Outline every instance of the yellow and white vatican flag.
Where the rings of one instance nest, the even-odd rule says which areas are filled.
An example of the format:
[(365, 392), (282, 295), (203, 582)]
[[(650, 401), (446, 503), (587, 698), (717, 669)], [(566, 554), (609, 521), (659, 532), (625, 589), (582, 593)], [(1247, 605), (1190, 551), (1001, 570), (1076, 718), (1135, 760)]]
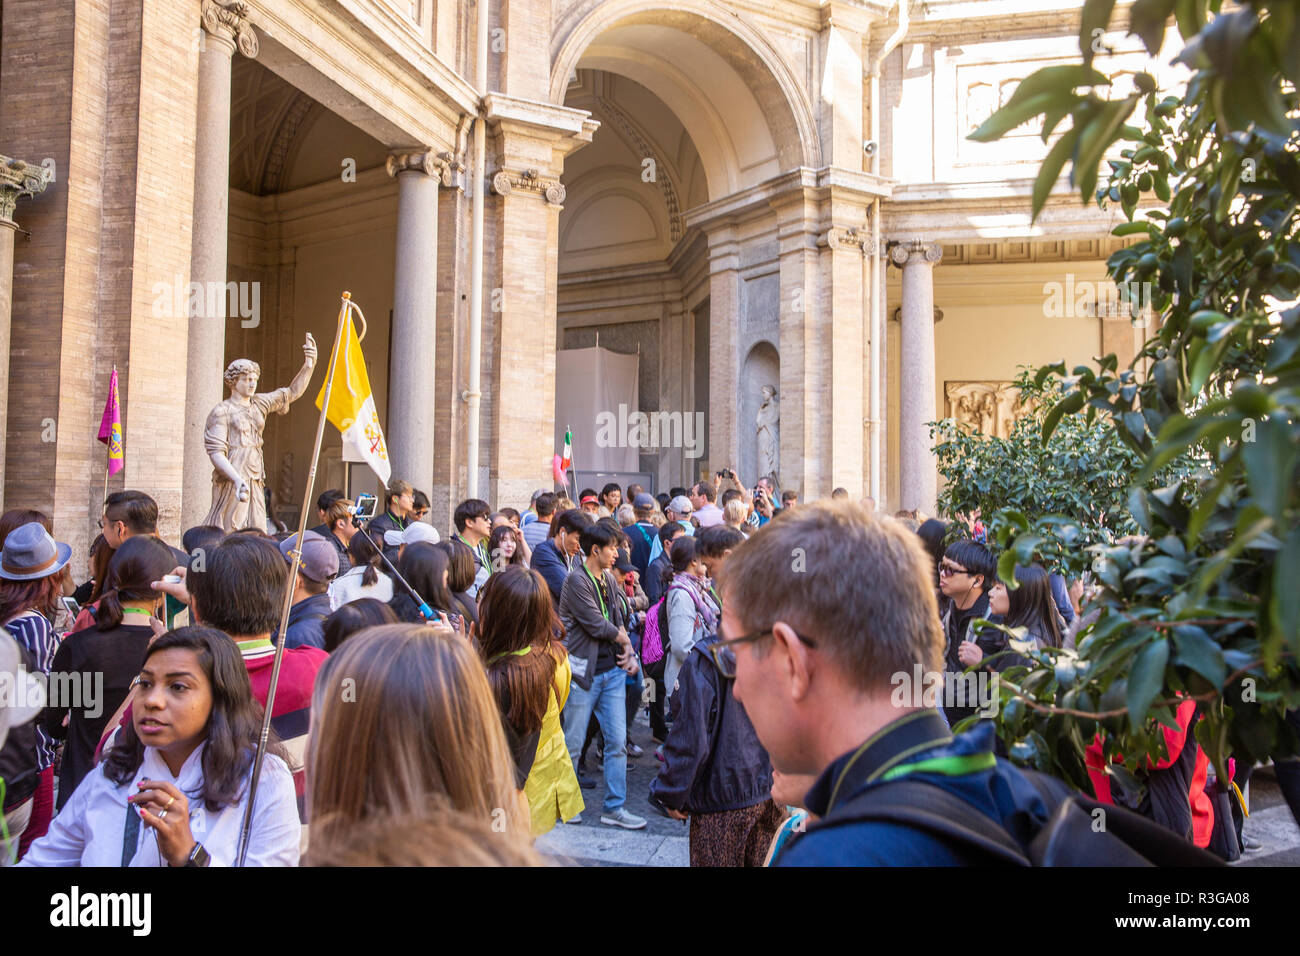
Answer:
[[(326, 418), (342, 432), (345, 449), (349, 446), (357, 453), (359, 460), (366, 462), (386, 486), (391, 476), (391, 465), (367, 373), (360, 342), (350, 313), (344, 333), (335, 347), (339, 348)], [(324, 385), (316, 398), (316, 408), (322, 408), (325, 390)]]

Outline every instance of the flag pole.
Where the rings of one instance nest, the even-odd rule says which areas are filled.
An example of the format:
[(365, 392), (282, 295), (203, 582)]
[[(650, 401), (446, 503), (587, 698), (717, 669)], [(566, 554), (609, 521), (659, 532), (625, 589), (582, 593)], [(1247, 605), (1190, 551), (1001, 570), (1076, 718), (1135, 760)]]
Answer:
[(274, 702), (287, 636), (287, 623), (292, 604), (295, 583), (302, 555), (301, 551), (323, 438), (338, 353), (349, 311), (353, 307), (350, 292), (344, 291), (342, 297), (336, 332), (327, 369), (324, 392), (305, 489), (295, 547), (289, 553), (292, 560), (282, 608), (273, 666), (271, 672), (260, 735), (255, 754), (235, 865), (244, 867), (247, 855), (255, 797), (268, 742)]
[[(106, 501), (110, 469), (111, 467), (111, 434), (110, 440), (106, 445), (106, 461), (104, 481), (103, 499)], [(112, 367), (112, 374), (117, 372), (115, 363)], [(112, 378), (110, 378), (110, 392), (112, 388)], [(101, 503), (101, 510), (103, 506)]]

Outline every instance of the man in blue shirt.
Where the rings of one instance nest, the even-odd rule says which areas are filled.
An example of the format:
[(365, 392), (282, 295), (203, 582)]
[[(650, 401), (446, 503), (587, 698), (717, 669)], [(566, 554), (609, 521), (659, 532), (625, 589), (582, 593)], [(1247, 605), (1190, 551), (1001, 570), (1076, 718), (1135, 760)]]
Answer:
[(557, 609), (565, 580), (574, 565), (573, 560), (580, 550), (580, 534), (593, 523), (591, 518), (578, 509), (571, 509), (560, 514), (556, 535), (541, 542), (532, 552), (531, 568), (541, 573), (547, 584)]

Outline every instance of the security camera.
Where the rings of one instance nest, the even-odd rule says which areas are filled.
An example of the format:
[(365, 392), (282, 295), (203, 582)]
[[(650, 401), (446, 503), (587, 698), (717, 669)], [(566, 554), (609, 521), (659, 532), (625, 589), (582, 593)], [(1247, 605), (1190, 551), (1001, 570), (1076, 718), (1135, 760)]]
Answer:
[(878, 145), (876, 141), (872, 140), (868, 140), (863, 143), (864, 152), (868, 155), (872, 155), (878, 150)]

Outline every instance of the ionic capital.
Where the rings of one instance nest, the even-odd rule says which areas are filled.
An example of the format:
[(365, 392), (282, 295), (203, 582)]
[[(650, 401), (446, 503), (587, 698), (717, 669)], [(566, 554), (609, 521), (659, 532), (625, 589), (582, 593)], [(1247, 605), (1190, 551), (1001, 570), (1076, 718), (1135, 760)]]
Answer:
[(519, 190), (536, 195), (550, 205), (561, 206), (567, 197), (566, 187), (556, 179), (542, 178), (538, 169), (529, 169), (513, 171), (501, 169), (491, 177), (491, 187), (493, 192), (499, 195), (508, 196)]
[(14, 215), (18, 199), (42, 193), (54, 176), (50, 167), (0, 155), (0, 224), (16, 227)]
[(942, 254), (942, 247), (936, 243), (927, 243), (917, 240), (908, 242), (901, 242), (893, 246), (890, 250), (890, 257), (893, 262), (900, 267), (910, 264), (923, 264), (933, 265), (940, 261)]
[(250, 20), (251, 7), (243, 0), (202, 0), (201, 19), (203, 28), (208, 35), (236, 47), (243, 56), (255, 59), (259, 50), (259, 41)]

